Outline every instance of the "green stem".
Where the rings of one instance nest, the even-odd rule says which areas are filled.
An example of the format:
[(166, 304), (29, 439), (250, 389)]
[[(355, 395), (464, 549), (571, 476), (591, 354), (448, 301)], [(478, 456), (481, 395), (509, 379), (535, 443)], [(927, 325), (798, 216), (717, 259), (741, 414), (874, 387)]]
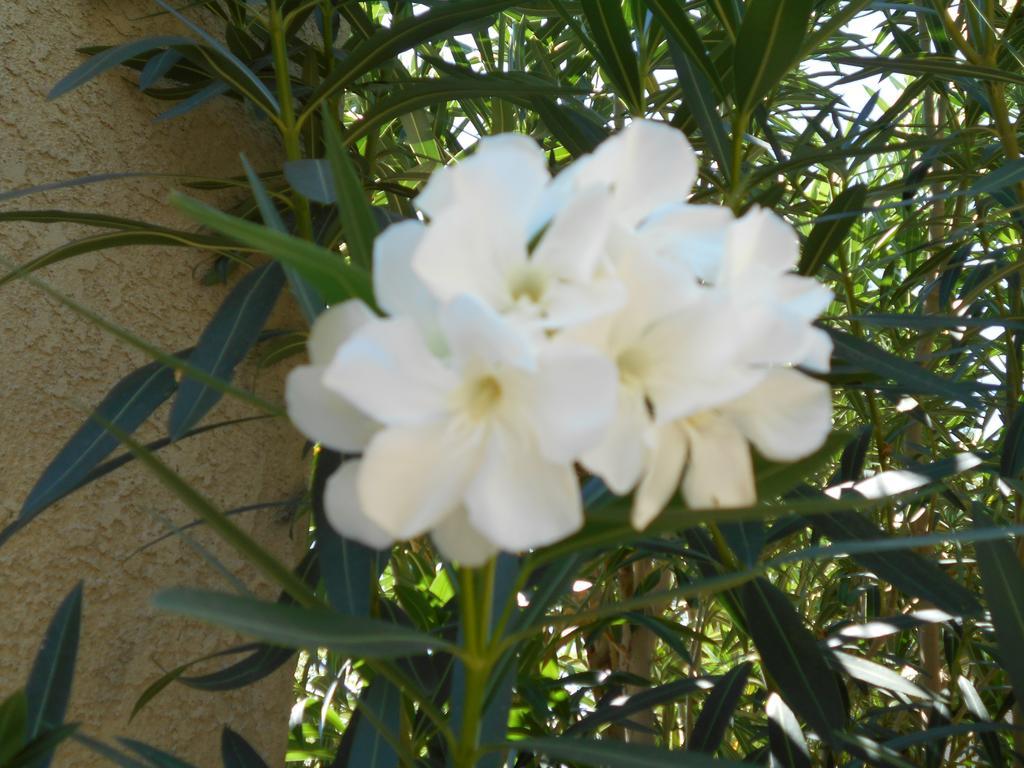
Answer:
[(462, 721), (455, 750), (454, 768), (474, 768), (478, 756), (481, 718), (484, 710), (488, 684), (495, 657), (491, 649), (490, 626), (492, 608), (495, 564), (493, 560), (481, 569), (460, 569), (459, 576), (461, 591), (461, 609), (463, 632), (463, 663), (465, 667), (465, 683), (462, 707)]
[[(271, 0), (269, 11), (269, 26), (277, 92), (281, 110), (281, 130), (286, 158), (289, 162), (302, 159), (301, 136), (295, 113), (291, 87), (285, 25), (276, 0)], [(298, 235), (309, 241), (313, 241), (313, 229), (309, 203), (302, 195), (296, 194), (293, 199), (296, 216)]]
[(730, 189), (729, 196), (729, 203), (734, 212), (739, 211), (744, 181), (742, 168), (744, 144), (744, 138), (751, 116), (746, 112), (737, 108), (732, 129), (732, 148)]

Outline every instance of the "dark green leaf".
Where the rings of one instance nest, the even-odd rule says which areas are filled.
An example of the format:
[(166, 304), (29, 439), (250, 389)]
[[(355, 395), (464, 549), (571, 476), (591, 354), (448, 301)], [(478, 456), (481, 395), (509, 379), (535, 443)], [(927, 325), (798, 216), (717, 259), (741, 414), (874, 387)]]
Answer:
[(706, 700), (686, 745), (689, 750), (713, 754), (721, 743), (736, 708), (743, 693), (752, 666), (752, 662), (743, 662), (732, 669), (717, 682)]
[(345, 262), (341, 255), (299, 238), (232, 216), (187, 196), (174, 192), (171, 200), (177, 207), (201, 223), (256, 250), (263, 252), (286, 265), (291, 266), (313, 285), (326, 302), (333, 304), (349, 298), (358, 297), (372, 305), (373, 297), (369, 275), (365, 270)]
[(303, 123), (327, 98), (345, 88), (361, 76), (400, 53), (451, 31), (462, 24), (483, 19), (515, 4), (515, 0), (461, 0), (457, 3), (447, 3), (417, 16), (401, 19), (388, 28), (379, 30), (353, 47), (336, 67), (329, 77), (324, 79), (309, 98), (299, 120)]
[(392, 744), (400, 743), (401, 713), (401, 691), (388, 680), (379, 677), (361, 692), (357, 705), (361, 715), (356, 727), (348, 765), (370, 768), (391, 768), (399, 763), (399, 756)]
[(6, 765), (8, 760), (25, 745), (27, 738), (27, 700), (24, 690), (18, 690), (9, 696), (0, 707), (0, 766)]
[(377, 226), (365, 191), (354, 164), (343, 143), (336, 117), (325, 107), (322, 111), (322, 125), (327, 161), (334, 187), (334, 194), (349, 255), (354, 263), (366, 269), (372, 268), (373, 242), (377, 232)]
[(796, 717), (780, 696), (774, 692), (769, 695), (766, 709), (767, 713), (770, 755), (770, 768), (811, 768), (810, 752)]
[(620, 4), (603, 0), (581, 0), (581, 6), (596, 47), (594, 52), (609, 82), (615, 85), (616, 91), (633, 113), (641, 116), (644, 111), (644, 92), (637, 59), (633, 49), (631, 37), (623, 17)]
[[(205, 328), (189, 358), (193, 365), (213, 376), (228, 381), (232, 378), (235, 368), (255, 344), (276, 302), (284, 283), (284, 274), (277, 262), (255, 268), (242, 278), (225, 299), (210, 322)], [(177, 440), (198, 423), (220, 399), (222, 394), (187, 376), (182, 382), (171, 408), (169, 419), (169, 433), (172, 440)]]
[(72, 723), (45, 730), (33, 739), (4, 766), (4, 768), (46, 768), (51, 762), (58, 747), (78, 730), (78, 724)]
[(733, 52), (734, 90), (738, 109), (745, 114), (750, 114), (755, 104), (774, 88), (795, 63), (801, 51), (812, 8), (812, 0), (750, 0), (746, 4)]
[(218, 593), (184, 589), (161, 591), (154, 599), (154, 605), (160, 609), (200, 619), (216, 625), (227, 627), (273, 644), (291, 648), (327, 648), (355, 658), (385, 658), (406, 656), (438, 650), (454, 651), (453, 647), (448, 643), (413, 629), (370, 618), (342, 615), (323, 608), (308, 608), (266, 602)]
[(848, 235), (851, 228), (863, 211), (867, 188), (861, 184), (853, 184), (838, 195), (814, 226), (804, 245), (799, 265), (798, 272), (803, 275), (816, 275), (829, 258), (837, 251)]
[[(63, 723), (71, 691), (80, 632), (83, 585), (80, 581), (62, 601), (49, 625), (29, 676), (25, 691), (27, 706), (26, 733), (28, 740), (34, 739), (43, 733), (60, 727)], [(50, 763), (46, 760), (40, 763), (43, 768)]]
[(867, 77), (880, 72), (911, 74), (932, 75), (948, 79), (971, 78), (1000, 82), (1024, 84), (1024, 75), (1008, 70), (976, 65), (957, 59), (930, 54), (920, 57), (836, 57), (832, 59), (837, 64), (862, 68), (863, 72), (843, 79), (847, 82), (862, 77)]
[(222, 730), (221, 737), (221, 751), (223, 768), (267, 768), (267, 764), (250, 744), (239, 734), (225, 726)]
[[(644, 0), (644, 3), (664, 28), (667, 36), (683, 56), (688, 70), (693, 72), (694, 65), (700, 69), (702, 79), (720, 89), (717, 71), (708, 54), (705, 46), (682, 4), (669, 0)], [(718, 101), (712, 97), (713, 91), (709, 88), (707, 92), (712, 113)], [(681, 60), (673, 56), (678, 71)]]
[(589, 734), (602, 725), (613, 722), (620, 722), (626, 720), (632, 715), (649, 710), (655, 706), (671, 702), (684, 697), (710, 688), (713, 684), (713, 678), (703, 677), (694, 677), (675, 681), (654, 687), (626, 697), (617, 697), (610, 703), (597, 707), (595, 711), (585, 716), (565, 731), (566, 735), (581, 735)]
[[(707, 78), (679, 48), (676, 44), (672, 43), (669, 48), (677, 73), (678, 82), (683, 94), (682, 109), (686, 109), (696, 122), (706, 145), (716, 160), (719, 169), (728, 179), (731, 172), (729, 139), (721, 116), (711, 90), (711, 85)], [(674, 122), (682, 119), (677, 115)]]
[(737, 768), (744, 764), (728, 760), (716, 759), (700, 753), (667, 750), (649, 746), (605, 740), (601, 741), (572, 738), (535, 738), (509, 742), (509, 747), (520, 752), (533, 753), (569, 763), (575, 766), (588, 766), (592, 768)]
[[(307, 322), (311, 324), (324, 308), (324, 301), (313, 286), (290, 264), (282, 264), (286, 276), (294, 296)], [(278, 211), (259, 177), (243, 155), (241, 158), (245, 172), (262, 218), (266, 225), (278, 232), (287, 233), (287, 229)], [(284, 167), (287, 178), (287, 162)]]
[(806, 627), (787, 596), (762, 577), (741, 585), (737, 591), (747, 622), (747, 628), (760, 654), (767, 672), (771, 675), (789, 704), (802, 715), (823, 740), (829, 740), (833, 732), (842, 730), (846, 721), (846, 712), (838, 684), (816, 639)]
[[(928, 600), (940, 609), (956, 616), (978, 615), (980, 606), (973, 593), (947, 576), (936, 563), (918, 553), (910, 551), (870, 551), (853, 554), (854, 559), (860, 564), (905, 593)], [(835, 542), (857, 542), (886, 539), (883, 533), (873, 522), (855, 511), (839, 511), (831, 514), (812, 516), (810, 520), (816, 531)]]
[(1000, 460), (1000, 474), (1008, 478), (1018, 478), (1024, 470), (1024, 408), (1019, 403), (1013, 416), (1004, 431), (1003, 442)]
[(834, 344), (834, 357), (847, 364), (891, 382), (902, 391), (909, 394), (927, 394), (975, 405), (977, 398), (975, 384), (947, 379), (937, 375), (918, 364), (881, 349), (877, 346), (835, 329), (828, 329)]
[[(975, 550), (981, 573), (982, 586), (994, 627), (1001, 665), (1005, 670), (1018, 701), (1024, 701), (1024, 654), (1020, 653), (1024, 645), (1024, 571), (1010, 542), (1005, 539), (975, 543)], [(980, 515), (976, 515), (976, 527), (989, 527)]]
[[(73, 435), (48, 466), (23, 503), (19, 518), (31, 518), (78, 485), (101, 460), (117, 447), (119, 441), (91, 418)], [(176, 384), (173, 370), (158, 362), (153, 362), (134, 371), (118, 382), (97, 406), (94, 412), (129, 433), (134, 432), (174, 391)], [(6, 537), (0, 532), (0, 542)]]
[(195, 43), (190, 38), (179, 36), (159, 36), (135, 40), (113, 48), (109, 48), (91, 57), (62, 79), (53, 87), (48, 95), (48, 99), (55, 99), (87, 82), (106, 71), (122, 64), (133, 58), (157, 49), (177, 45), (191, 46)]

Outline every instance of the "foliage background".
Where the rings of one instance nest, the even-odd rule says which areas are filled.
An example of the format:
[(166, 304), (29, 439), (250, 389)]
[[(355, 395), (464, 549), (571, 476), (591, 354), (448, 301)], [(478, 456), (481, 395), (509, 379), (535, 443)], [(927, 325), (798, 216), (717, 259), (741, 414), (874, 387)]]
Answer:
[[(581, 536), (518, 561), (502, 560), (487, 587), (501, 600), (521, 591), (532, 601), (505, 626), (518, 641), (514, 673), (493, 680), (514, 686), (509, 735), (528, 738), (517, 763), (536, 765), (542, 752), (577, 765), (701, 764), (701, 753), (782, 765), (874, 764), (981, 765), (1012, 763), (1014, 690), (1023, 693), (1024, 573), (1008, 533), (1020, 533), (1021, 415), (1019, 216), (1024, 170), (1018, 146), (1022, 8), (975, 0), (959, 4), (750, 0), (582, 2), (256, 3), (200, 3), (190, 38), (149, 40), (117, 51), (102, 51), (57, 86), (55, 96), (116, 65), (137, 70), (145, 93), (178, 113), (230, 97), (279, 130), (287, 163), (228, 179), (184, 181), (191, 194), (227, 187), (248, 196), (227, 215), (180, 196), (174, 203), (208, 228), (199, 237), (109, 218), (91, 220), (104, 234), (89, 247), (186, 237), (211, 253), (209, 280), (226, 277), (235, 287), (186, 360), (158, 354), (158, 361), (187, 374), (171, 408), (170, 436), (191, 430), (223, 392), (273, 413), (275, 405), (222, 382), (235, 369), (230, 357), (255, 344), (285, 278), (309, 315), (316, 301), (365, 294), (370, 239), (389, 219), (412, 214), (409, 199), (432, 168), (459, 155), (475, 136), (506, 130), (527, 131), (543, 142), (556, 168), (633, 116), (668, 120), (690, 136), (704, 161), (697, 201), (771, 206), (805, 234), (800, 270), (832, 284), (838, 298), (824, 324), (836, 332), (837, 437), (822, 454), (788, 468), (761, 466), (761, 505), (737, 514), (701, 515), (676, 507), (643, 536), (630, 535), (620, 503), (591, 488), (592, 519)], [(458, 711), (461, 680), (441, 667), (343, 661), (372, 652), (350, 620), (332, 654), (307, 656), (296, 683), (308, 706), (293, 716), (292, 759), (356, 765), (453, 759), (437, 729), (449, 705)], [(338, 612), (403, 620), (436, 636), (456, 621), (468, 583), (447, 575), (419, 543), (395, 550), (378, 588), (369, 576), (379, 558), (318, 530), (319, 579), (305, 573)], [(261, 551), (127, 434), (149, 413), (126, 412), (122, 391), (84, 431), (124, 442), (211, 525), (301, 603), (319, 599)], [(177, 591), (158, 598), (162, 606), (299, 647), (329, 645), (335, 617), (307, 610), (308, 632), (281, 633), (282, 609)], [(508, 688), (497, 684), (484, 715), (486, 742), (503, 740)], [(75, 483), (45, 475), (21, 512), (26, 521)], [(893, 74), (884, 95), (856, 101), (836, 80)], [(272, 360), (300, 351), (302, 336), (292, 327), (255, 348)], [(21, 280), (75, 252), (57, 249), (15, 273)], [(144, 390), (154, 408), (172, 395), (173, 378), (164, 384)], [(24, 212), (7, 217), (67, 220), (67, 215)], [(112, 326), (112, 333), (152, 354), (149, 345)], [(261, 264), (264, 252), (287, 267), (243, 268)], [(55, 467), (81, 452), (58, 453)]]

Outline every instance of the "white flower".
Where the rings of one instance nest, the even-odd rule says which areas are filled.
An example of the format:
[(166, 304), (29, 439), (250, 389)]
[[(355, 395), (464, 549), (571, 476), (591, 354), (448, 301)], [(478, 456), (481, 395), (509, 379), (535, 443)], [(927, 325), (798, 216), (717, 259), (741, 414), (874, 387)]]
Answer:
[(414, 256), (414, 268), (438, 299), (445, 302), (463, 294), (473, 296), (531, 328), (556, 329), (593, 318), (618, 306), (623, 300), (621, 286), (603, 267), (602, 258), (613, 198), (607, 190), (593, 188), (564, 201), (557, 199), (559, 193), (550, 183), (544, 153), (533, 141), (523, 136), (505, 135), (483, 139), (473, 156), (432, 176), (416, 203), (431, 218)]
[(357, 478), (358, 499), (366, 516), (395, 539), (406, 539), (431, 531), (441, 546), (458, 539), (458, 527), (482, 545), (513, 552), (559, 541), (583, 524), (580, 497), (572, 462), (605, 429), (614, 408), (615, 372), (609, 361), (587, 349), (552, 342), (535, 350), (525, 335), (478, 300), (462, 295), (441, 308), (440, 325), (450, 355), (442, 360), (430, 350), (416, 324), (404, 316), (371, 322), (360, 329), (337, 352), (323, 379), (324, 384), (384, 426), (368, 443)]

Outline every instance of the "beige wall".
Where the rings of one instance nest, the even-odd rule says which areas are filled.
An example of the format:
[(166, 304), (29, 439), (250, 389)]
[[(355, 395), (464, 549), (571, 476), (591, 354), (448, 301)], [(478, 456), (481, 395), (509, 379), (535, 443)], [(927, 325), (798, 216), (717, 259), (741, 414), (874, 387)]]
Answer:
[[(290, 668), (258, 686), (229, 694), (204, 694), (176, 685), (166, 690), (129, 727), (128, 716), (135, 699), (162, 670), (227, 645), (233, 638), (213, 629), (155, 613), (146, 602), (154, 591), (169, 584), (222, 588), (220, 577), (179, 540), (173, 539), (128, 560), (132, 550), (164, 532), (149, 512), (158, 511), (181, 523), (194, 516), (137, 466), (129, 466), (58, 504), (0, 549), (0, 697), (23, 684), (45, 626), (61, 597), (80, 579), (85, 579), (84, 627), (70, 714), (89, 734), (106, 738), (122, 733), (174, 751), (202, 767), (219, 765), (219, 731), (227, 723), (251, 740), (272, 766), (282, 764), (291, 694)], [(168, 123), (152, 122), (161, 105), (140, 96), (122, 72), (111, 73), (51, 104), (44, 97), (54, 82), (83, 59), (74, 49), (94, 43), (113, 44), (143, 35), (182, 32), (171, 18), (143, 18), (157, 9), (148, 0), (0, 0), (0, 190), (113, 170), (223, 175), (239, 173), (238, 152), (244, 149), (260, 168), (277, 166), (277, 143), (267, 129), (225, 100)], [(83, 409), (97, 402), (119, 377), (146, 361), (144, 356), (95, 328), (23, 283), (0, 289), (0, 526), (12, 520), (32, 484), (58, 449), (84, 419)], [(79, 257), (41, 273), (51, 284), (169, 351), (193, 342), (226, 291), (200, 287), (195, 280), (205, 262), (201, 255), (179, 249), (127, 248)], [(263, 422), (196, 437), (161, 453), (164, 459), (224, 507), (291, 496), (302, 488), (301, 441), (285, 422)], [(165, 204), (169, 182), (131, 180), (50, 193), (3, 206), (104, 211), (165, 224), (183, 224)], [(20, 263), (87, 231), (71, 226), (0, 224), (0, 255)], [(245, 515), (244, 526), (287, 561), (298, 560), (303, 539), (272, 511)], [(230, 569), (264, 594), (273, 593), (254, 573), (206, 532), (197, 537), (218, 552)], [(79, 746), (63, 749), (55, 764), (61, 768), (102, 764)], [(258, 377), (258, 390), (268, 398), (279, 397), (282, 366)], [(147, 440), (164, 434), (165, 408), (140, 433)], [(210, 418), (219, 419), (251, 412), (237, 403), (222, 403)]]

